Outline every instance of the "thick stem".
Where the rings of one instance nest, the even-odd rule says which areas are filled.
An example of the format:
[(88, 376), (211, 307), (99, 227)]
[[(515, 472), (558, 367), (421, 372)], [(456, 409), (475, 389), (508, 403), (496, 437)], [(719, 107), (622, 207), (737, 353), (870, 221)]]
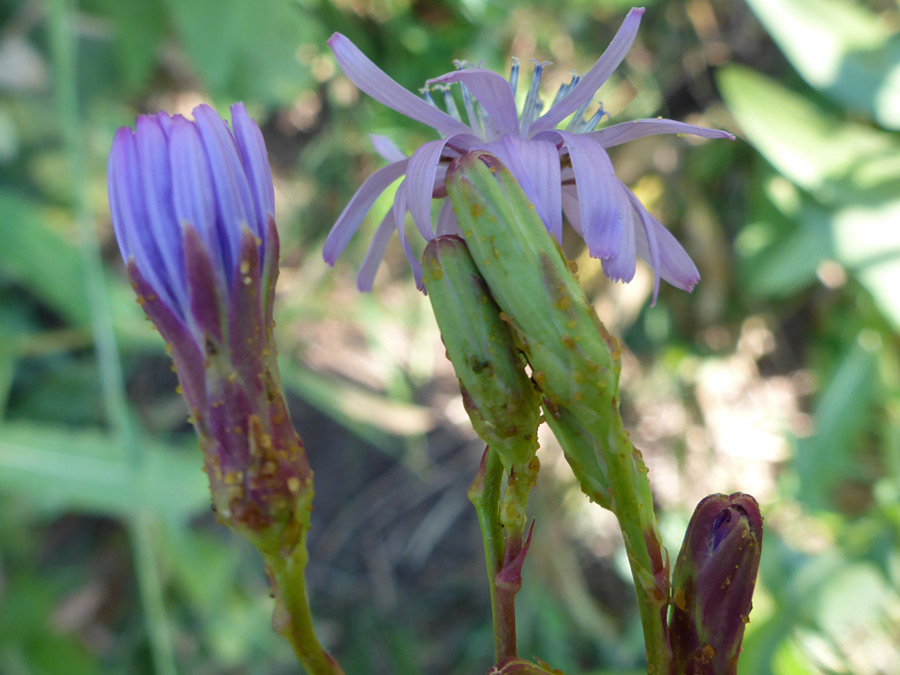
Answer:
[(498, 454), (486, 448), (479, 471), (468, 492), (468, 496), (476, 510), (482, 535), (491, 600), (496, 661), (498, 663), (517, 655), (514, 601), (515, 592), (511, 594), (498, 587), (498, 575), (502, 568), (506, 546), (500, 521), (500, 509), (501, 487), (504, 473), (502, 463)]
[(283, 556), (266, 556), (266, 563), (276, 601), (276, 606), (272, 624), (275, 630), (290, 642), (298, 659), (309, 675), (343, 675), (343, 671), (338, 664), (322, 647), (315, 634), (305, 584), (305, 570), (308, 559), (305, 535), (291, 554)]
[(598, 441), (606, 437), (607, 443), (601, 448), (605, 455), (612, 496), (612, 508), (620, 525), (634, 581), (644, 635), (648, 675), (670, 675), (672, 671), (672, 655), (667, 636), (666, 613), (668, 598), (669, 570), (653, 510), (652, 495), (646, 469), (638, 451), (634, 447), (616, 410), (606, 436), (598, 436)]

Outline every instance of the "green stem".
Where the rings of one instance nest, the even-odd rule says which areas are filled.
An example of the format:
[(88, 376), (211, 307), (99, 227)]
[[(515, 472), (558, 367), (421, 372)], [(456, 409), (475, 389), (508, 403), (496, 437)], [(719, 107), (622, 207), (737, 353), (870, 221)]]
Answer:
[(491, 600), (496, 662), (499, 663), (508, 658), (515, 657), (517, 652), (514, 601), (515, 595), (498, 588), (497, 576), (502, 567), (506, 545), (500, 520), (500, 510), (501, 488), (504, 472), (502, 462), (498, 454), (487, 447), (477, 476), (467, 494), (476, 510), (482, 535)]
[(306, 590), (305, 571), (308, 560), (305, 534), (292, 553), (288, 555), (267, 555), (265, 558), (276, 601), (276, 606), (273, 624), (275, 630), (289, 641), (293, 648), (297, 657), (309, 675), (343, 675), (343, 671), (338, 664), (322, 647), (315, 634)]
[(606, 433), (595, 437), (601, 444), (601, 450), (605, 456), (612, 497), (612, 508), (620, 525), (634, 581), (644, 635), (648, 675), (671, 675), (672, 657), (667, 635), (666, 614), (668, 598), (668, 568), (653, 508), (652, 495), (646, 469), (639, 452), (635, 449), (616, 409), (612, 415), (611, 425), (602, 424)]
[(128, 464), (135, 491), (134, 509), (127, 524), (134, 553), (140, 596), (148, 627), (149, 639), (155, 671), (161, 675), (175, 675), (177, 671), (172, 641), (166, 619), (161, 582), (155, 560), (151, 514), (147, 511), (142, 477), (144, 473), (144, 455), (131, 423), (109, 305), (101, 255), (90, 204), (83, 136), (77, 97), (76, 50), (72, 37), (71, 12), (68, 0), (50, 0), (48, 17), (59, 123), (72, 181), (75, 218), (79, 229), (87, 298), (91, 313), (92, 330), (97, 356), (106, 415), (120, 444), (128, 454)]

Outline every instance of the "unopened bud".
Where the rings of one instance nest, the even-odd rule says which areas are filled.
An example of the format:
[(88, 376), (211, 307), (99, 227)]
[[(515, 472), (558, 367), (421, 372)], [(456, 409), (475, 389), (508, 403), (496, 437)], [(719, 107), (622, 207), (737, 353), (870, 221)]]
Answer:
[(763, 525), (758, 505), (753, 497), (740, 493), (729, 495), (717, 494), (706, 497), (699, 503), (690, 522), (674, 569), (670, 634), (675, 662), (675, 672), (687, 675), (734, 675), (737, 671), (737, 662), (745, 626), (749, 619), (752, 597), (760, 560)]
[(499, 455), (508, 470), (513, 464), (527, 463), (537, 449), (537, 428), (540, 422), (540, 398), (525, 372), (525, 365), (507, 325), (471, 257), (464, 241), (455, 235), (437, 237), (429, 243), (423, 255), (424, 280), (448, 355), (458, 377), (465, 407), (477, 433)]
[(280, 248), (274, 218), (274, 191), (262, 135), (241, 104), (233, 105), (231, 128), (207, 105), (194, 109), (194, 121), (164, 113), (139, 118), (134, 132), (125, 127), (116, 134), (109, 163), (109, 198), (116, 236), (140, 305), (168, 345), (202, 450), (218, 520), (249, 538), (263, 553), (291, 552), (301, 541), (309, 524), (313, 478), (299, 437), (291, 425), (277, 368), (272, 316)]

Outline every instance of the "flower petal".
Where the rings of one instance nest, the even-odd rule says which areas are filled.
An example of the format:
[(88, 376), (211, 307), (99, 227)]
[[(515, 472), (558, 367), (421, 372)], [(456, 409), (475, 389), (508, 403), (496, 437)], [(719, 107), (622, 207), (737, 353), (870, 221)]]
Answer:
[(137, 142), (134, 133), (128, 127), (117, 130), (110, 156), (108, 181), (111, 215), (118, 243), (126, 266), (133, 264), (163, 302), (173, 312), (183, 319), (185, 314), (183, 306), (179, 302), (171, 287), (171, 281), (165, 273), (165, 264), (152, 230), (149, 226), (142, 175), (138, 154)]
[(323, 248), (323, 258), (329, 265), (333, 265), (361, 224), (363, 219), (376, 200), (387, 187), (406, 172), (408, 161), (404, 159), (382, 168), (377, 171), (365, 181), (346, 206), (329, 233)]
[(429, 241), (435, 237), (431, 217), (431, 205), (434, 194), (438, 165), (445, 146), (455, 138), (451, 137), (427, 142), (420, 146), (412, 155), (406, 172), (407, 178), (407, 195), (409, 206), (414, 221), (420, 233), (425, 240)]
[(370, 139), (376, 152), (384, 159), (389, 162), (397, 162), (406, 159), (407, 155), (400, 150), (393, 140), (384, 135), (370, 134)]
[(440, 236), (452, 234), (462, 235), (453, 208), (452, 204), (449, 199), (445, 199), (442, 204), (438, 219), (436, 230), (436, 236)]
[(617, 180), (609, 157), (601, 145), (589, 136), (554, 130), (542, 134), (534, 140), (547, 140), (556, 137), (568, 152), (575, 178), (583, 237), (591, 255), (605, 260), (617, 255), (624, 237), (624, 219), (617, 196)]
[(345, 75), (361, 90), (372, 98), (386, 106), (410, 118), (428, 125), (445, 135), (471, 131), (468, 127), (458, 120), (432, 106), (403, 87), (387, 75), (369, 59), (346, 37), (339, 33), (334, 33), (328, 41), (338, 63)]
[(630, 190), (620, 182), (617, 184), (616, 197), (618, 209), (624, 220), (622, 245), (614, 256), (603, 261), (603, 271), (608, 278), (614, 281), (630, 282), (633, 278), (636, 270), (636, 249), (634, 211), (628, 197)]
[(516, 135), (507, 134), (498, 141), (487, 145), (485, 149), (497, 155), (518, 181), (550, 233), (561, 243), (562, 239), (562, 220), (561, 187), (559, 152), (555, 144), (547, 140), (526, 140)]
[(428, 80), (426, 85), (463, 82), (469, 89), (489, 116), (490, 132), (489, 138), (498, 138), (505, 134), (516, 133), (519, 127), (517, 110), (513, 93), (508, 81), (500, 75), (482, 68), (465, 68)]
[(574, 230), (583, 238), (583, 232), (579, 204), (577, 196), (577, 191), (574, 185), (563, 185), (561, 192), (561, 200), (563, 213), (566, 219)]
[(265, 144), (261, 133), (255, 121), (249, 116), (243, 103), (236, 103), (230, 106), (233, 131), (243, 164), (243, 169), (249, 184), (257, 218), (251, 229), (261, 241), (265, 240), (266, 226), (269, 217), (274, 217), (275, 211), (273, 182)]
[(172, 197), (176, 217), (180, 225), (189, 224), (201, 235), (216, 268), (221, 274), (226, 275), (226, 263), (229, 253), (223, 248), (216, 223), (215, 195), (209, 166), (197, 126), (185, 119), (173, 119), (170, 134), (172, 141), (169, 148), (173, 182)]
[(194, 108), (193, 113), (210, 168), (217, 209), (217, 224), (219, 237), (225, 254), (225, 270), (230, 279), (236, 272), (242, 228), (246, 225), (253, 230), (258, 220), (248, 182), (242, 166), (236, 143), (227, 125), (212, 108), (204, 104)]
[(647, 211), (645, 207), (635, 198), (632, 202), (644, 224), (646, 233), (639, 229), (636, 241), (636, 250), (638, 255), (652, 265), (653, 256), (650, 247), (651, 236), (655, 238), (659, 248), (659, 263), (658, 272), (661, 277), (672, 285), (686, 291), (692, 291), (694, 287), (700, 278), (699, 272), (690, 257), (675, 237)]
[(378, 268), (383, 259), (386, 246), (396, 227), (393, 208), (383, 218), (371, 241), (357, 275), (357, 286), (360, 291), (365, 292), (371, 291)]
[(634, 8), (629, 12), (619, 30), (607, 48), (588, 73), (586, 73), (572, 91), (530, 126), (531, 135), (554, 128), (569, 115), (591, 100), (596, 92), (622, 62), (635, 39), (644, 9)]
[(734, 140), (735, 136), (729, 132), (692, 125), (667, 119), (651, 118), (617, 124), (588, 134), (600, 142), (606, 149), (641, 137), (662, 134), (690, 134), (707, 138), (725, 139)]
[(133, 192), (131, 186), (135, 182), (129, 178), (135, 171), (134, 144), (133, 131), (125, 126), (117, 130), (114, 137), (108, 163), (108, 194), (111, 218), (116, 238), (125, 265), (133, 254), (133, 239), (138, 228), (135, 206), (132, 196)]
[(171, 289), (182, 306), (186, 308), (186, 298), (181, 229), (178, 225), (172, 205), (172, 177), (166, 136), (158, 121), (156, 116), (139, 116), (136, 123), (135, 139), (147, 217), (147, 223), (165, 268), (159, 272), (167, 278)]
[(408, 195), (408, 178), (399, 186), (392, 210), (395, 225), (401, 245), (412, 269), (414, 278), (416, 285), (419, 290), (424, 290), (423, 275), (421, 266), (417, 257), (413, 252), (410, 245), (405, 231), (407, 207)]
[(637, 217), (638, 221), (635, 225), (636, 251), (639, 256), (649, 264), (653, 272), (654, 278), (651, 306), (655, 306), (660, 288), (660, 260), (659, 243), (655, 229), (647, 216), (649, 214), (631, 190), (627, 190), (627, 195)]

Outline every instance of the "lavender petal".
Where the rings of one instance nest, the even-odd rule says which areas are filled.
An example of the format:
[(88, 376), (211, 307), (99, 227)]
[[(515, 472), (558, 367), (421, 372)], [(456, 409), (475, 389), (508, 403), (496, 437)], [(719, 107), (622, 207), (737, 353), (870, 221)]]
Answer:
[(323, 248), (323, 258), (329, 265), (333, 265), (361, 224), (363, 219), (382, 192), (391, 184), (403, 175), (407, 169), (408, 160), (403, 160), (389, 165), (378, 170), (364, 182), (351, 199), (340, 215), (329, 233)]
[(735, 140), (735, 136), (729, 132), (702, 127), (667, 119), (653, 118), (621, 123), (587, 134), (602, 144), (604, 148), (609, 148), (641, 137), (664, 134), (689, 134), (707, 138)]
[(591, 100), (596, 92), (623, 61), (636, 36), (644, 10), (643, 8), (633, 8), (628, 14), (619, 30), (607, 48), (588, 73), (585, 74), (572, 91), (536, 121), (531, 127), (531, 136), (554, 128), (566, 117)]
[(357, 87), (372, 98), (386, 106), (410, 118), (423, 123), (446, 135), (471, 131), (466, 125), (443, 112), (433, 107), (400, 85), (368, 59), (348, 38), (339, 33), (334, 33), (328, 42), (342, 71)]

